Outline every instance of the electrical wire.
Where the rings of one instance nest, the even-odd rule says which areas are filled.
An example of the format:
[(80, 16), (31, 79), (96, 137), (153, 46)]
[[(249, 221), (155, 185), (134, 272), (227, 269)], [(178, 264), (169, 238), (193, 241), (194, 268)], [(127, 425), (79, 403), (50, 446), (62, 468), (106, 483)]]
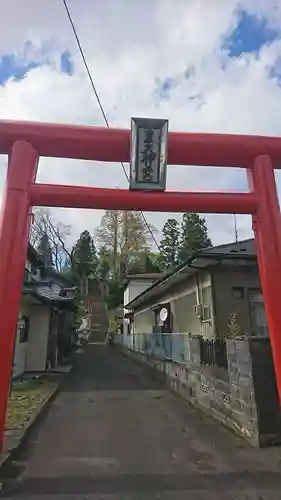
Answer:
[[(75, 38), (79, 52), (86, 70), (91, 86), (93, 90), (100, 110), (103, 118), (107, 127), (107, 128), (111, 128), (108, 120), (98, 92), (90, 71), (78, 34), (75, 26), (66, 0), (62, 0), (65, 10)], [(160, 247), (156, 239), (151, 227), (147, 221), (143, 211), (139, 211), (148, 230), (160, 254), (162, 254)], [(123, 162), (120, 162), (125, 176), (129, 183), (129, 177)]]

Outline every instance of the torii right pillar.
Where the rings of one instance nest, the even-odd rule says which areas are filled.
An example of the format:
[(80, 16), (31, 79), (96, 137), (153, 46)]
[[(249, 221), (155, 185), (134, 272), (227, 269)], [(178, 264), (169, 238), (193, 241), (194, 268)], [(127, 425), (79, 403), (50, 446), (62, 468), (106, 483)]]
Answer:
[(261, 282), (264, 298), (273, 357), (280, 405), (281, 407), (281, 219), (280, 210), (273, 166), (270, 156), (266, 155), (260, 155), (255, 158), (251, 166), (248, 170), (248, 179), (250, 188), (257, 195), (259, 202), (257, 214), (252, 216), (253, 222), (253, 229), (256, 241), (257, 253)]

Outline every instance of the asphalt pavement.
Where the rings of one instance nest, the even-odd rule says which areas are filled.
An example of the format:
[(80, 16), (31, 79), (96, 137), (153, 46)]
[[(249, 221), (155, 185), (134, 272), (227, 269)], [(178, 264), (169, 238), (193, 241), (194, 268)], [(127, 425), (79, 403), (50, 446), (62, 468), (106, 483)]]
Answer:
[(222, 426), (174, 395), (148, 373), (145, 367), (118, 352), (116, 348), (100, 345), (89, 344), (76, 354), (73, 371), (67, 376), (60, 393), (43, 420), (32, 431), (26, 444), (19, 453), (7, 472), (1, 498), (14, 498), (20, 500), (143, 500), (161, 499), (166, 500), (247, 500), (281, 500), (281, 449), (257, 450)]

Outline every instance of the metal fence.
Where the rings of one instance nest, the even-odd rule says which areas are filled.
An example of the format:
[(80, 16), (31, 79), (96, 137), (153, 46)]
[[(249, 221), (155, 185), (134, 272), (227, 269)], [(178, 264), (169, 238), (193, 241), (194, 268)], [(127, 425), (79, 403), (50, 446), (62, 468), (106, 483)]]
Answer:
[(227, 369), (228, 367), (227, 362), (227, 358), (226, 343), (224, 339), (205, 339), (199, 336), (200, 356), (201, 364), (211, 366), (215, 366)]
[(191, 355), (190, 336), (187, 334), (182, 334), (178, 333), (168, 334), (153, 333), (149, 334), (143, 333), (145, 334), (135, 334), (124, 336), (119, 334), (116, 338), (116, 341), (124, 345), (128, 348), (136, 351), (141, 352), (159, 359), (173, 360), (178, 362), (191, 361)]
[(116, 342), (124, 345), (130, 349), (163, 360), (172, 360), (177, 362), (194, 361), (194, 347), (197, 355), (197, 362), (204, 365), (215, 366), (227, 369), (227, 361), (226, 344), (223, 339), (205, 339), (199, 336), (193, 337), (188, 334), (180, 333), (165, 334), (155, 333), (139, 333), (141, 334), (122, 335), (118, 335), (114, 338)]

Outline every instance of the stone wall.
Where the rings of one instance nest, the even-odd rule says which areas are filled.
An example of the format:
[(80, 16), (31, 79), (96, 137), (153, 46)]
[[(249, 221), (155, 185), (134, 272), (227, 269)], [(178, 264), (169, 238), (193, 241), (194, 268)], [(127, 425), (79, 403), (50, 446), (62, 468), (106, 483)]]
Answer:
[(248, 340), (227, 340), (227, 354), (229, 382), (229, 393), (231, 414), (234, 426), (236, 426), (238, 431), (254, 445), (259, 447), (259, 434), (255, 394), (253, 384), (252, 363), (249, 344)]
[(271, 443), (272, 444), (281, 443), (281, 410), (279, 404), (277, 389), (270, 343), (268, 338), (252, 338), (249, 342), (250, 351), (252, 363), (252, 371), (253, 385), (257, 410), (257, 415), (260, 441), (260, 445)]
[(200, 365), (199, 339), (195, 337), (189, 339), (190, 353), (188, 361), (180, 362), (169, 359), (160, 359), (146, 353), (126, 350), (129, 355), (157, 370), (165, 378), (167, 385), (192, 403), (247, 439), (253, 445), (257, 447), (281, 442), (279, 428), (281, 429), (275, 380), (270, 346), (268, 339), (227, 340), (227, 350), (228, 370)]

